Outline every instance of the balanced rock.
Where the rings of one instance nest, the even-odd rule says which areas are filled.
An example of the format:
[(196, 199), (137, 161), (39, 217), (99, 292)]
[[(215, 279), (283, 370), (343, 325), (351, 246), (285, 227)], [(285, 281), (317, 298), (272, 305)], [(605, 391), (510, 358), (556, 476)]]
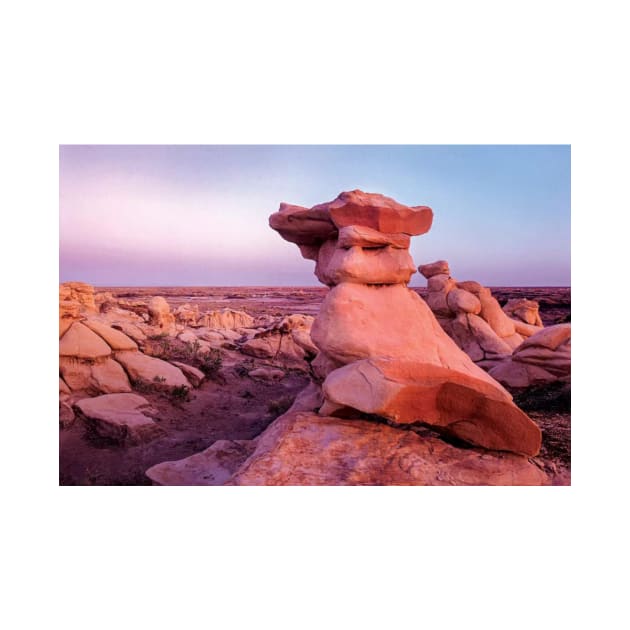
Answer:
[[(301, 246), (302, 254), (316, 261), (315, 273), (320, 280), (331, 287), (312, 326), (311, 338), (324, 357), (318, 365), (325, 400), (319, 414), (383, 413), (388, 418), (406, 418), (405, 422), (433, 423), (476, 445), (534, 456), (540, 445), (540, 429), (514, 405), (509, 394), (492, 378), (472, 361), (445, 333), (424, 301), (406, 287), (411, 274), (407, 240), (399, 235), (423, 234), (430, 228), (433, 214), (429, 207), (407, 207), (381, 195), (353, 191), (340, 194), (336, 200), (308, 209), (282, 206), (270, 219), (270, 225), (286, 239)], [(443, 260), (419, 269), (429, 279), (440, 274), (443, 287), (463, 292), (452, 297), (453, 313), (444, 294), (444, 305), (449, 313), (475, 317), (482, 307), (479, 297), (450, 285), (448, 264)], [(310, 239), (302, 239), (294, 229), (286, 236), (290, 225), (295, 228), (301, 221), (313, 228)], [(490, 356), (497, 357), (503, 351), (510, 355), (512, 349), (506, 344), (490, 347)], [(388, 379), (402, 369), (405, 376), (395, 386)], [(379, 370), (364, 370), (366, 360), (376, 360)], [(395, 396), (391, 392), (399, 386), (404, 393)], [(364, 404), (364, 397), (376, 396), (370, 404)], [(384, 387), (387, 391), (383, 398), (377, 395)]]

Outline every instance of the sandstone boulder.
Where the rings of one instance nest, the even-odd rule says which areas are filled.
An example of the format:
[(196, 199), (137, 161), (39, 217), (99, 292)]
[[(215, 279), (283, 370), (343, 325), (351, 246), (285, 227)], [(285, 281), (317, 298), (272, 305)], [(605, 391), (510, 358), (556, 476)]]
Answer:
[(163, 462), (148, 469), (145, 474), (150, 478), (154, 485), (171, 486), (207, 486), (222, 485), (228, 481), (253, 451), (255, 447), (255, 442), (247, 440), (219, 440), (206, 450), (181, 460)]
[(395, 248), (407, 250), (410, 244), (410, 236), (402, 233), (394, 234), (386, 234), (370, 228), (358, 225), (350, 225), (339, 230), (338, 239), (338, 246), (343, 249), (349, 249), (353, 247), (368, 248), (378, 248), (388, 246)]
[(491, 375), (506, 386), (514, 388), (523, 388), (552, 383), (558, 381), (569, 382), (571, 377), (571, 324), (560, 324), (542, 329), (537, 333), (525, 339), (521, 345), (517, 347), (511, 357), (490, 370)]
[(195, 387), (199, 387), (205, 379), (205, 375), (202, 371), (195, 367), (178, 361), (170, 361), (174, 366), (180, 369), (188, 381)]
[(480, 316), (488, 323), (490, 327), (501, 339), (513, 335), (516, 331), (514, 323), (502, 310), (497, 300), (491, 295), (489, 290), (485, 289), (480, 292), (479, 297), (481, 304)]
[(99, 435), (113, 440), (124, 445), (133, 445), (148, 442), (160, 437), (166, 433), (153, 420), (148, 414), (156, 412), (145, 398), (135, 394), (110, 394), (93, 398), (89, 398), (78, 401), (74, 406), (79, 412), (88, 425)]
[[(329, 211), (303, 208), (303, 207), (282, 203), (278, 211), (269, 217), (269, 225), (281, 235), (287, 241), (303, 246), (316, 245), (336, 235), (337, 229), (331, 220)], [(309, 253), (305, 249), (302, 254)]]
[(424, 277), (428, 279), (436, 275), (445, 275), (450, 277), (450, 270), (448, 262), (443, 260), (441, 261), (437, 261), (433, 263), (428, 263), (424, 265), (419, 266), (418, 270)]
[(465, 313), (478, 314), (481, 310), (481, 304), (478, 298), (470, 292), (457, 288), (450, 290), (447, 296), (447, 303), (450, 310), (455, 313)]
[(60, 356), (94, 360), (100, 358), (109, 356), (111, 353), (111, 348), (102, 338), (80, 322), (74, 322), (60, 340), (59, 349)]
[(327, 212), (337, 228), (342, 228), (348, 226), (360, 226), (369, 228), (385, 234), (400, 233), (411, 235), (419, 235), (428, 232), (431, 226), (433, 218), (433, 213), (431, 209), (425, 206), (410, 207), (399, 203), (392, 199), (383, 195), (372, 193), (365, 193), (359, 190), (355, 190), (341, 193), (335, 200), (314, 206), (311, 211)]
[(571, 324), (558, 324), (556, 325), (547, 327), (528, 337), (521, 346), (522, 349), (534, 346), (540, 346), (554, 350), (571, 338)]
[(101, 337), (113, 350), (137, 350), (138, 347), (135, 341), (120, 331), (113, 328), (93, 319), (84, 320), (84, 325)]
[(60, 371), (64, 380), (72, 391), (82, 391), (89, 394), (99, 394), (132, 392), (128, 377), (120, 364), (109, 357), (99, 362), (86, 361), (72, 357), (60, 357)]
[[(421, 485), (430, 486), (453, 485), (546, 485), (550, 483), (546, 475), (525, 457), (510, 453), (493, 453), (475, 448), (463, 449), (453, 446), (430, 434), (419, 434), (411, 430), (392, 427), (371, 421), (325, 417), (317, 417), (310, 413), (287, 413), (276, 420), (258, 439), (255, 450), (227, 482), (231, 485)], [(212, 462), (205, 474), (214, 474), (215, 467)]]
[(539, 312), (539, 305), (537, 301), (526, 299), (519, 298), (515, 299), (510, 299), (503, 307), (504, 312), (512, 318), (518, 319), (527, 324), (535, 326), (542, 327), (543, 325)]
[(145, 355), (139, 352), (127, 351), (121, 351), (115, 353), (115, 358), (124, 368), (133, 382), (139, 381), (145, 383), (149, 383), (164, 387), (165, 389), (184, 386), (190, 388), (190, 383), (184, 375), (181, 369), (163, 360)]
[(175, 309), (173, 313), (176, 322), (189, 326), (195, 326), (200, 316), (198, 305), (191, 306), (190, 304), (184, 304)]
[(471, 444), (489, 449), (509, 451), (533, 456), (538, 453), (541, 443), (541, 430), (513, 403), (509, 394), (489, 383), (463, 373), (429, 364), (379, 359), (366, 359), (340, 368), (329, 375), (324, 382), (323, 391), (326, 399), (337, 405), (384, 417), (397, 423), (422, 423), (431, 425)]
[(168, 331), (172, 331), (175, 323), (175, 319), (168, 303), (162, 296), (155, 296), (148, 302), (149, 324), (156, 327), (161, 330)]

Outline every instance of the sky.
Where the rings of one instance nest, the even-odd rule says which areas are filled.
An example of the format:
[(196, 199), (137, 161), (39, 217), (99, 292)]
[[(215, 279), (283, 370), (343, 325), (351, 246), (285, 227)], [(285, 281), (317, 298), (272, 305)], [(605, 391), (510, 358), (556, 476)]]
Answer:
[[(60, 147), (60, 281), (81, 281), (100, 286), (306, 286), (319, 284), (313, 274), (314, 262), (303, 259), (298, 249), (268, 227), (268, 217), (283, 202), (309, 207), (335, 198), (342, 191), (357, 189), (384, 194), (405, 205), (429, 205), (435, 213), (431, 231), (412, 239), (410, 250), (416, 266), (441, 259), (449, 261), (452, 276), (459, 280), (476, 280), (487, 286), (570, 286), (570, 145), (309, 145), (165, 145), (64, 145)], [(425, 278), (415, 273), (409, 285), (426, 286)]]

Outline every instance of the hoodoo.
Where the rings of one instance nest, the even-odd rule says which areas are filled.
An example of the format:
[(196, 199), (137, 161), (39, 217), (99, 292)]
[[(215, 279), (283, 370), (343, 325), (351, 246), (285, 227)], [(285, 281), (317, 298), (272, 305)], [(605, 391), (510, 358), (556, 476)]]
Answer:
[(358, 413), (378, 415), (396, 423), (423, 423), (477, 446), (533, 456), (538, 453), (541, 441), (540, 429), (512, 402), (511, 394), (473, 362), (442, 329), (430, 308), (407, 284), (416, 268), (408, 250), (411, 236), (425, 233), (431, 228), (433, 211), (425, 206), (407, 207), (383, 195), (354, 191), (341, 193), (334, 201), (308, 208), (284, 204), (269, 220), (270, 225), (285, 239), (298, 245), (304, 257), (316, 261), (315, 274), (321, 282), (331, 287), (313, 324), (311, 335), (320, 353), (314, 363), (315, 378), (321, 383), (324, 401), (318, 412), (323, 415), (349, 417)]

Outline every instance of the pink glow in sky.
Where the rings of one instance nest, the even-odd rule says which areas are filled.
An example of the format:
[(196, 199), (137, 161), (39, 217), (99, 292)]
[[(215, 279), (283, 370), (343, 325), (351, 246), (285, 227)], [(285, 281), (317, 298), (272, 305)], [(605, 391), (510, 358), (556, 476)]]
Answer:
[[(386, 194), (408, 205), (432, 205), (436, 217), (430, 233), (412, 240), (411, 252), (417, 265), (440, 258), (448, 259), (455, 277), (475, 279), (490, 285), (535, 285), (562, 286), (570, 284), (570, 147), (276, 146), (64, 146), (60, 148), (60, 281), (79, 280), (99, 285), (314, 285), (313, 262), (302, 259), (296, 247), (286, 242), (268, 227), (267, 218), (282, 201), (308, 206), (335, 198), (339, 192), (356, 188)], [(425, 281), (416, 274), (411, 284), (422, 285)]]

